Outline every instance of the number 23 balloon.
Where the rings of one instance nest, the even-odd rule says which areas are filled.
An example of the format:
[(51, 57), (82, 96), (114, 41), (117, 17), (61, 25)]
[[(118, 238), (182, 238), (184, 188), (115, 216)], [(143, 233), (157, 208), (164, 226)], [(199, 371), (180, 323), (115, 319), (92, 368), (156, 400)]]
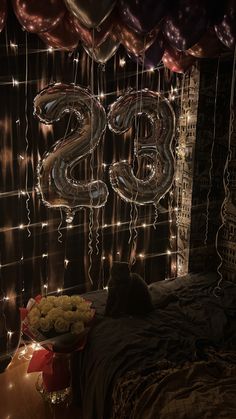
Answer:
[[(106, 115), (103, 106), (90, 92), (78, 86), (57, 83), (42, 90), (34, 99), (34, 113), (43, 124), (51, 124), (60, 119), (67, 113), (74, 113), (78, 121), (77, 128), (64, 138), (57, 141), (50, 150), (45, 153), (38, 166), (38, 189), (43, 201), (47, 206), (60, 209), (64, 209), (67, 213), (67, 221), (73, 219), (73, 212), (82, 207), (100, 207), (105, 205), (108, 195), (108, 190), (106, 185), (102, 180), (82, 181), (72, 178), (73, 168), (81, 161), (89, 156), (98, 145), (105, 131), (106, 125)], [(149, 176), (143, 179), (136, 177), (130, 164), (123, 162), (113, 163), (110, 168), (110, 180), (113, 188), (123, 200), (141, 205), (156, 203), (169, 191), (173, 180), (174, 170), (174, 159), (171, 148), (175, 123), (174, 113), (167, 99), (160, 94), (146, 89), (145, 90), (128, 92), (111, 105), (108, 117), (109, 128), (117, 134), (121, 134), (131, 128), (133, 120), (137, 115), (142, 114), (148, 119), (151, 130), (147, 136), (134, 141), (134, 156), (138, 159), (146, 158), (150, 163), (151, 170)]]

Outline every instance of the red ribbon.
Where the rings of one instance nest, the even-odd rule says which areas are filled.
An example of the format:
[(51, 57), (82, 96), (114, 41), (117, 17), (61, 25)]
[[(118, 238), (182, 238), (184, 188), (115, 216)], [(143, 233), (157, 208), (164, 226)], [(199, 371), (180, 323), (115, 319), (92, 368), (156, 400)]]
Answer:
[(53, 361), (53, 352), (42, 349), (43, 350), (38, 350), (33, 353), (32, 357), (28, 366), (27, 373), (36, 372), (41, 372), (41, 371), (48, 374), (52, 374), (53, 372), (53, 367), (52, 369)]
[(68, 354), (55, 354), (54, 352), (43, 349), (34, 352), (28, 367), (27, 373), (36, 372), (42, 372), (43, 384), (46, 390), (50, 392), (62, 390), (70, 386), (71, 380), (71, 375)]

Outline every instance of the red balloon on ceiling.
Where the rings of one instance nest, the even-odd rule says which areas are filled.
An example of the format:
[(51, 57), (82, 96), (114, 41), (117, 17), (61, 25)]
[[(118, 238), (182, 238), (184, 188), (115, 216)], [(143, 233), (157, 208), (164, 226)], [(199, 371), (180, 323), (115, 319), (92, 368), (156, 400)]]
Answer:
[(179, 73), (184, 73), (193, 65), (195, 61), (194, 57), (184, 52), (178, 51), (174, 49), (169, 46), (167, 46), (163, 56), (162, 59), (164, 66), (174, 72)]
[(63, 0), (12, 0), (14, 11), (18, 19), (21, 24), (28, 32), (32, 32), (36, 33), (43, 32), (50, 30), (58, 24), (65, 14), (66, 10)]
[(5, 25), (7, 14), (7, 0), (1, 0), (0, 3), (0, 32), (2, 31)]
[(145, 35), (141, 33), (136, 32), (124, 23), (121, 21), (116, 25), (115, 32), (117, 37), (126, 49), (128, 53), (129, 53), (133, 56), (137, 57), (143, 54), (143, 52), (151, 46), (155, 40), (158, 32), (158, 30), (153, 30)]
[(210, 28), (196, 44), (187, 51), (187, 53), (197, 58), (211, 58), (219, 56), (220, 54), (226, 50), (217, 37), (215, 33), (214, 29)]
[(222, 20), (219, 24), (215, 25), (215, 29), (217, 36), (223, 44), (229, 48), (234, 48), (236, 44), (236, 1), (234, 0), (228, 0), (225, 14)]
[(53, 30), (39, 34), (40, 38), (49, 46), (54, 48), (59, 49), (70, 51), (74, 50), (77, 46), (79, 41), (79, 36), (74, 26), (70, 15), (66, 14), (62, 20), (59, 23)]

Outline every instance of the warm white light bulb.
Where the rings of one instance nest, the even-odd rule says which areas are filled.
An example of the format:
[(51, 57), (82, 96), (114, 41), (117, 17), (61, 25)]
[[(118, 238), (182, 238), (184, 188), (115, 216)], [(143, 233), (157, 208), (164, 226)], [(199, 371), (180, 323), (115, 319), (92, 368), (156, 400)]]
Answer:
[(126, 62), (125, 58), (120, 58), (119, 62), (119, 66), (122, 67), (124, 67), (126, 63)]

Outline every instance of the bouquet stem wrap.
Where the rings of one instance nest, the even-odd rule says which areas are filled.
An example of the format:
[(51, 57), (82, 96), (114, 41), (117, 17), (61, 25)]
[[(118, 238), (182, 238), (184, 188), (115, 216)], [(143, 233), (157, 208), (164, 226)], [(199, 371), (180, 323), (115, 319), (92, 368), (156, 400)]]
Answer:
[(43, 349), (41, 350), (34, 351), (32, 358), (29, 364), (27, 372), (29, 373), (34, 372), (42, 372), (42, 376), (43, 382), (45, 389), (49, 392), (62, 390), (70, 386), (71, 382), (71, 375), (70, 362), (71, 354), (57, 353)]

